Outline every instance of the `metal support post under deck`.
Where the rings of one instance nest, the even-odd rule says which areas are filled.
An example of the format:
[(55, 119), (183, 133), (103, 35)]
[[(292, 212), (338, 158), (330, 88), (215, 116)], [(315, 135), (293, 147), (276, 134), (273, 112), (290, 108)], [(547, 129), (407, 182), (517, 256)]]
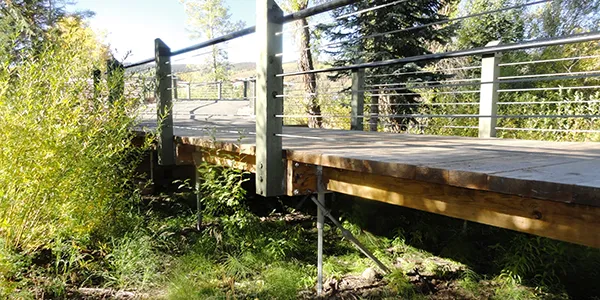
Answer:
[(352, 88), (351, 111), (351, 130), (357, 130), (361, 131), (364, 130), (363, 119), (362, 115), (364, 115), (364, 69), (352, 69)]
[(161, 39), (155, 39), (155, 46), (156, 79), (157, 83), (155, 97), (158, 102), (157, 108), (158, 130), (158, 161), (159, 165), (175, 165), (175, 155), (173, 126), (172, 103), (172, 94), (171, 90), (172, 86), (170, 57), (171, 53), (170, 49)]
[[(317, 206), (317, 229), (318, 233), (317, 250), (317, 295), (321, 295), (323, 291), (323, 238), (324, 216), (323, 211), (320, 206)], [(322, 181), (323, 170), (322, 166), (317, 166), (317, 179), (318, 201), (324, 205), (325, 201), (325, 193)]]
[[(499, 63), (500, 59), (500, 53), (494, 53), (492, 54), (487, 54), (482, 56), (481, 71), (480, 102), (479, 109), (479, 114), (483, 116), (490, 116), (488, 117), (479, 117), (479, 137), (482, 138), (496, 137), (497, 111), (497, 102), (499, 94), (498, 92), (499, 86), (498, 80), (500, 71)], [(495, 41), (487, 44), (486, 47), (499, 45), (499, 41)]]
[(195, 175), (195, 190), (196, 194), (197, 214), (197, 230), (200, 230), (202, 225), (203, 220), (202, 209), (202, 202), (201, 204), (202, 197), (200, 193), (201, 187), (201, 175), (196, 166)]
[(310, 197), (318, 207), (321, 212), (332, 221), (336, 227), (341, 230), (343, 237), (354, 244), (362, 253), (376, 263), (377, 265), (384, 274), (389, 274), (390, 270), (365, 247), (354, 236), (351, 232), (344, 228), (340, 222), (335, 218), (331, 214), (325, 207), (323, 203), (325, 203), (317, 199), (313, 196)]
[(187, 85), (187, 99), (190, 100), (191, 100), (191, 82), (188, 82)]
[(255, 106), (256, 116), (256, 193), (263, 196), (277, 196), (283, 194), (283, 187), (285, 178), (282, 151), (282, 142), (280, 134), (282, 133), (283, 120), (275, 116), (283, 114), (283, 99), (275, 96), (283, 92), (283, 78), (275, 75), (282, 73), (282, 58), (276, 55), (282, 52), (282, 35), (275, 34), (282, 31), (282, 22), (283, 12), (273, 0), (257, 0), (256, 17), (256, 36), (259, 49), (259, 57), (256, 66), (257, 70), (257, 93)]
[(248, 98), (248, 80), (245, 79), (243, 82), (243, 100), (247, 100)]

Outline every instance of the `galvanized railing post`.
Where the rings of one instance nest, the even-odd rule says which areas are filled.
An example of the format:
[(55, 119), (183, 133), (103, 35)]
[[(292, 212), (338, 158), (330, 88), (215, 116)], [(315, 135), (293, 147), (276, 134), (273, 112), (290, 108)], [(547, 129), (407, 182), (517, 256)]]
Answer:
[[(479, 115), (485, 117), (479, 117), (479, 137), (482, 138), (496, 137), (497, 111), (497, 105), (499, 84), (498, 81), (500, 70), (499, 65), (500, 57), (500, 53), (494, 53), (492, 54), (487, 54), (482, 56), (481, 69), (480, 103), (479, 108)], [(487, 44), (486, 47), (499, 45), (500, 41), (494, 41)]]
[(364, 130), (363, 120), (364, 110), (364, 69), (352, 69), (352, 87), (351, 110), (351, 130), (357, 130), (361, 131)]
[[(323, 292), (323, 241), (324, 219), (324, 213), (322, 208), (318, 204), (317, 209), (317, 234), (318, 232), (317, 241), (317, 295), (321, 296)], [(318, 202), (324, 206), (325, 204), (325, 188), (323, 182), (323, 166), (317, 166), (317, 192)]]
[(259, 195), (266, 196), (277, 196), (283, 194), (284, 168), (282, 153), (282, 140), (280, 135), (282, 132), (283, 120), (277, 116), (283, 114), (283, 100), (276, 95), (283, 93), (283, 78), (275, 75), (282, 73), (282, 59), (275, 54), (282, 53), (282, 35), (275, 34), (282, 31), (282, 22), (283, 12), (274, 0), (256, 0), (256, 26), (257, 44), (259, 48), (259, 57), (256, 65), (257, 69), (257, 93), (255, 106), (256, 114), (256, 190)]
[(172, 86), (170, 57), (171, 53), (170, 49), (161, 39), (155, 39), (155, 46), (156, 82), (157, 80), (155, 97), (157, 101), (158, 133), (158, 161), (159, 165), (174, 165), (175, 162), (172, 104), (172, 94), (171, 90)]
[(187, 85), (187, 99), (190, 100), (191, 100), (191, 82), (188, 82)]
[(248, 79), (244, 79), (243, 82), (243, 100), (247, 100), (248, 98)]

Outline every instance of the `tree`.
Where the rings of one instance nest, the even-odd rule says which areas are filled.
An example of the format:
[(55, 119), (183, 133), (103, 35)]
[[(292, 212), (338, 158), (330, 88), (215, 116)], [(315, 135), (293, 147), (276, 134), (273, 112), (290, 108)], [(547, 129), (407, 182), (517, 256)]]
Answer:
[[(363, 62), (373, 62), (432, 53), (426, 46), (431, 43), (445, 44), (449, 38), (452, 27), (448, 26), (443, 27), (425, 26), (412, 28), (447, 19), (440, 11), (447, 1), (433, 0), (424, 0), (408, 1), (393, 5), (391, 1), (379, 0), (371, 0), (356, 3), (334, 11), (333, 16), (336, 20), (335, 25), (320, 27), (328, 39), (338, 43), (323, 51), (332, 56), (334, 66), (348, 65)], [(383, 74), (412, 72), (420, 70), (428, 63), (418, 62), (397, 66), (371, 68), (366, 70), (366, 82), (367, 90), (373, 90), (370, 97), (371, 101), (370, 105), (371, 113), (378, 113), (379, 107), (383, 107), (386, 113), (397, 115), (414, 112), (415, 106), (395, 105), (401, 103), (417, 103), (419, 95), (406, 85), (399, 84), (391, 90), (382, 88), (380, 84), (404, 83), (409, 82), (434, 80), (440, 76), (433, 73), (423, 73), (392, 76), (383, 76)], [(404, 129), (409, 122), (417, 122), (413, 119), (393, 117), (389, 119), (391, 129), (395, 131)], [(348, 75), (348, 72), (340, 72), (331, 78), (335, 80)], [(371, 119), (371, 130), (377, 130), (378, 119)], [(388, 4), (388, 5), (379, 9), (360, 11)]]
[[(314, 69), (313, 56), (311, 46), (311, 33), (309, 28), (307, 19), (303, 18), (296, 22), (296, 30), (299, 34), (296, 35), (297, 39), (297, 49), (299, 56), (297, 61), (299, 71), (309, 71)], [(306, 74), (302, 76), (305, 95), (304, 104), (306, 111), (310, 116), (318, 116), (316, 117), (310, 117), (308, 120), (308, 126), (312, 128), (318, 128), (322, 127), (321, 108), (317, 99), (317, 79), (315, 74)], [(306, 9), (310, 1), (308, 0), (287, 0), (283, 7), (290, 11), (296, 11)]]
[[(455, 48), (460, 49), (465, 49), (484, 46), (491, 41), (499, 40), (503, 43), (511, 43), (521, 41), (525, 34), (524, 16), (525, 12), (525, 8), (518, 8), (505, 11), (482, 15), (477, 17), (464, 19), (460, 22), (456, 37)], [(490, 11), (523, 4), (523, 0), (470, 0), (465, 3), (466, 10), (464, 16)]]
[(70, 3), (73, 1), (59, 0), (6, 0), (0, 2), (0, 55), (10, 55), (13, 61), (19, 60), (19, 54), (24, 49), (41, 47), (43, 40), (48, 37), (48, 31), (52, 29), (62, 18), (70, 16), (82, 19), (94, 15), (89, 11), (70, 13), (66, 12), (66, 4)]
[[(240, 21), (236, 22), (231, 22), (231, 15), (227, 6), (225, 5), (224, 0), (182, 0), (187, 14), (189, 29), (192, 38), (200, 39), (201, 38), (208, 40), (242, 29), (244, 23)], [(209, 71), (211, 74), (208, 80), (215, 81), (227, 80), (229, 65), (226, 50), (220, 45), (213, 45), (209, 63)]]
[(597, 31), (600, 25), (600, 0), (556, 0), (547, 3), (541, 8), (532, 12), (529, 17), (530, 29), (529, 35), (532, 37), (556, 37), (586, 31)]

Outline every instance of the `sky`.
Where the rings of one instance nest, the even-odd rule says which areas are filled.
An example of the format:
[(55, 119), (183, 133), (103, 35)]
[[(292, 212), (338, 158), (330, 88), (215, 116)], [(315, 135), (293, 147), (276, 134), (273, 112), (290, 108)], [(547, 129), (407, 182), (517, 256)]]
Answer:
[[(69, 11), (86, 10), (94, 11), (95, 15), (88, 20), (91, 27), (99, 34), (104, 37), (104, 41), (110, 45), (116, 58), (123, 59), (129, 63), (153, 57), (154, 53), (154, 38), (161, 38), (173, 51), (204, 41), (190, 39), (186, 26), (187, 17), (184, 6), (179, 0), (77, 0), (76, 4), (69, 7)], [(251, 35), (243, 38), (229, 42), (227, 46), (230, 63), (242, 62), (255, 61), (257, 55)], [(225, 0), (234, 22), (240, 20), (245, 22), (246, 27), (255, 25), (255, 0)], [(173, 64), (181, 63), (185, 64), (200, 63), (204, 62), (205, 56), (188, 57), (208, 50), (204, 49), (188, 55), (173, 58)], [(287, 33), (284, 37), (284, 61), (294, 60), (292, 35)]]

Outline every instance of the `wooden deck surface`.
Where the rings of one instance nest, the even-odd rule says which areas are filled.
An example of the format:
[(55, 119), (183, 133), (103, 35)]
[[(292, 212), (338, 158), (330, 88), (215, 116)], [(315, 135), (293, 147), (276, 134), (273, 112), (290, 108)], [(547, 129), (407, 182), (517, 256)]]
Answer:
[[(283, 127), (283, 157), (286, 161), (285, 194), (312, 194), (316, 189), (315, 166), (322, 166), (325, 185), (328, 190), (415, 209), (594, 247), (600, 248), (600, 154), (600, 143), (554, 142), (503, 139), (490, 139), (317, 129), (301, 127)], [(181, 116), (173, 121), (178, 159), (196, 164), (203, 161), (254, 171), (255, 167), (255, 124), (251, 116), (222, 117), (216, 116)], [(157, 123), (148, 120), (143, 131), (153, 130)]]
[[(341, 130), (312, 129), (301, 127), (284, 127), (283, 146), (287, 160), (358, 172), (375, 174), (479, 190), (483, 190), (542, 199), (596, 206), (600, 206), (600, 143), (554, 142), (502, 139), (490, 139), (366, 132)], [(183, 143), (199, 146), (214, 145), (213, 141), (218, 141), (221, 148), (250, 155), (254, 155), (254, 123), (250, 117), (226, 118), (213, 117), (206, 120), (176, 120), (174, 133)]]

